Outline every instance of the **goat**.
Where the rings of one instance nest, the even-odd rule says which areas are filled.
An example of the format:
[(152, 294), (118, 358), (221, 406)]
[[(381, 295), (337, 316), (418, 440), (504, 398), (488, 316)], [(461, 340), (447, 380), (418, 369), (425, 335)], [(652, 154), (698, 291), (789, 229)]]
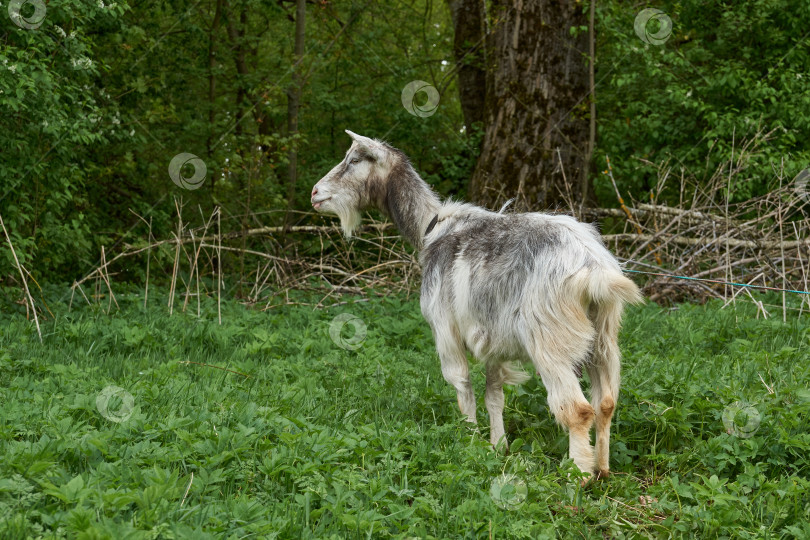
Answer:
[[(423, 273), (420, 304), (422, 313), (432, 329), (444, 379), (456, 389), (458, 406), (468, 421), (476, 423), (476, 406), (469, 373), (466, 350), (484, 364), (486, 373), (485, 403), (490, 417), (490, 443), (508, 448), (503, 424), (504, 384), (519, 384), (530, 378), (515, 362), (531, 363), (547, 389), (549, 409), (558, 423), (569, 431), (569, 456), (584, 474), (609, 475), (609, 434), (620, 386), (620, 353), (617, 341), (624, 303), (642, 301), (638, 287), (622, 273), (621, 267), (602, 242), (596, 228), (567, 216), (538, 213), (507, 214), (453, 201), (443, 202), (418, 174), (402, 152), (383, 142), (348, 132), (353, 141), (343, 160), (313, 186), (311, 202), (316, 211), (338, 215), (344, 233), (348, 238), (361, 223), (361, 211), (374, 207), (390, 217), (405, 239), (417, 249)], [(584, 366), (591, 380), (591, 402), (587, 401), (578, 382)], [(590, 442), (590, 428), (596, 422), (596, 456)]]

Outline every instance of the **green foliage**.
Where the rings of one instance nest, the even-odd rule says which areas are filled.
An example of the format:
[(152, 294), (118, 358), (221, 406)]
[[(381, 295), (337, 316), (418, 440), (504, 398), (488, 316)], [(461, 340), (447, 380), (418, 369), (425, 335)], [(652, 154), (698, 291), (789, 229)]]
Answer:
[[(484, 402), (479, 398), (480, 432), (460, 419), (453, 389), (443, 381), (430, 334), (415, 301), (389, 297), (323, 311), (297, 306), (268, 312), (247, 311), (238, 303), (223, 304), (223, 326), (216, 324), (216, 305), (206, 300), (201, 319), (180, 313), (168, 317), (164, 299), (153, 297), (144, 311), (140, 293), (118, 295), (124, 311), (108, 316), (91, 306), (68, 313), (65, 304), (51, 302), (58, 319), (44, 327), (45, 345), (22, 317), (0, 316), (0, 536), (212, 538), (226, 536), (334, 538), (372, 537), (423, 538), (489, 537), (516, 538), (677, 536), (690, 537), (805, 537), (808, 529), (810, 374), (806, 362), (810, 333), (807, 315), (784, 324), (777, 318), (761, 320), (751, 306), (680, 306), (675, 310), (649, 305), (631, 310), (625, 320), (623, 389), (614, 424), (610, 478), (579, 489), (573, 464), (564, 458), (568, 438), (548, 414), (544, 390), (535, 379), (507, 393), (506, 422), (513, 449), (507, 457), (489, 450)], [(341, 311), (361, 318), (368, 333), (358, 350), (340, 349), (329, 337), (329, 324)], [(738, 400), (752, 404), (762, 421), (749, 439), (729, 434), (723, 412)], [(109, 401), (109, 411), (127, 413), (120, 423), (102, 416), (98, 396), (112, 384), (132, 394), (134, 407), (126, 411), (123, 399)], [(525, 483), (527, 498), (504, 508), (492, 497), (521, 493)], [(492, 490), (491, 485), (503, 472), (518, 480)], [(483, 388), (483, 372), (478, 367), (472, 371), (479, 396)]]
[[(133, 212), (152, 222), (154, 237), (164, 238), (173, 230), (174, 198), (183, 198), (194, 219), (220, 205), (225, 231), (258, 225), (249, 215), (263, 213), (262, 224), (281, 224), (286, 207), (307, 208), (310, 188), (343, 154), (350, 144), (344, 128), (389, 140), (408, 153), (420, 171), (447, 193), (462, 193), (477, 156), (477, 139), (464, 131), (452, 70), (452, 29), (446, 5), (421, 0), (409, 4), (381, 2), (308, 3), (306, 21), (306, 53), (297, 68), (304, 81), (299, 118), (300, 134), (292, 135), (287, 131), (287, 96), (292, 84), (294, 5), (263, 0), (224, 2), (156, 1), (143, 4), (60, 1), (48, 2), (43, 24), (36, 30), (17, 27), (2, 10), (0, 26), (0, 209), (24, 263), (37, 275), (71, 280), (92, 268), (101, 247), (143, 240), (147, 228)], [(426, 80), (442, 92), (434, 115), (422, 119), (407, 113), (401, 102), (402, 89), (413, 80)], [(207, 174), (204, 185), (195, 191), (180, 189), (166, 174), (172, 157), (185, 151), (204, 161)], [(291, 149), (299, 151), (298, 177), (292, 201), (288, 201), (288, 158)], [(10, 275), (13, 268), (0, 256), (0, 276)]]
[[(784, 165), (787, 182), (810, 163), (810, 46), (806, 33), (806, 22), (810, 16), (810, 4), (785, 0), (760, 0), (732, 3), (718, 1), (688, 0), (654, 4), (672, 20), (672, 34), (663, 45), (645, 44), (634, 32), (633, 19), (643, 6), (617, 1), (598, 4), (597, 81), (598, 146), (595, 159), (597, 171), (605, 168), (605, 153), (611, 157), (621, 190), (642, 199), (657, 184), (655, 165), (669, 160), (669, 165), (701, 181), (707, 180), (720, 164), (740, 155), (743, 141), (752, 139), (757, 130), (774, 131), (772, 140), (759, 150), (747, 172), (732, 185), (733, 201), (764, 193), (778, 183), (775, 174)], [(597, 193), (604, 201), (615, 201), (615, 195), (608, 179), (600, 174), (596, 180)], [(653, 19), (649, 30), (653, 33), (659, 29)]]
[[(93, 154), (92, 148), (124, 136), (117, 105), (109, 93), (97, 83), (110, 66), (109, 59), (97, 53), (97, 34), (100, 30), (113, 31), (120, 25), (127, 8), (126, 2), (103, 7), (103, 3), (56, 0), (48, 3), (43, 25), (36, 29), (20, 28), (12, 22), (4, 5), (0, 18), (0, 145), (3, 155), (0, 161), (0, 210), (18, 248), (18, 255), (24, 264), (29, 259), (37, 259), (41, 268), (73, 266), (77, 260), (87, 256), (91, 247), (91, 230), (99, 230), (101, 221), (96, 209), (89, 209), (87, 190), (97, 178), (99, 168), (103, 166)], [(0, 274), (8, 273), (10, 268), (3, 259), (0, 263)]]
[[(281, 223), (287, 207), (306, 209), (310, 187), (341, 157), (349, 144), (344, 129), (386, 139), (407, 153), (423, 176), (444, 195), (463, 197), (478, 155), (481, 129), (464, 125), (456, 89), (450, 14), (446, 5), (425, 0), (410, 2), (320, 2), (307, 4), (305, 56), (296, 67), (293, 56), (294, 3), (244, 0), (229, 2), (154, 1), (142, 4), (56, 0), (47, 2), (46, 14), (39, 29), (19, 28), (3, 10), (0, 19), (0, 208), (23, 263), (38, 277), (73, 279), (92, 268), (101, 247), (143, 240), (147, 229), (133, 212), (152, 222), (155, 237), (166, 238), (173, 229), (174, 199), (182, 197), (195, 218), (221, 206), (225, 231)], [(810, 85), (810, 50), (805, 32), (810, 6), (785, 0), (759, 0), (731, 5), (718, 1), (688, 0), (657, 5), (673, 22), (671, 36), (660, 46), (645, 44), (634, 32), (633, 21), (641, 6), (618, 0), (597, 5), (597, 127), (596, 170), (603, 170), (605, 154), (612, 156), (619, 189), (641, 200), (656, 182), (654, 164), (664, 161), (703, 182), (759, 130), (774, 132), (731, 186), (735, 201), (768, 190), (783, 162), (787, 181), (810, 162)], [(201, 157), (208, 173), (204, 185), (194, 192), (178, 188), (166, 174), (171, 158), (184, 151)], [(424, 80), (440, 91), (439, 105), (431, 117), (412, 116), (401, 103), (402, 88), (413, 80)], [(287, 104), (295, 69), (303, 79), (298, 135), (288, 133)], [(595, 175), (595, 190), (604, 204), (615, 202), (614, 191), (602, 174)], [(291, 149), (299, 151), (298, 180), (290, 193), (287, 161)], [(0, 256), (0, 276), (12, 275), (9, 256)], [(584, 25), (570, 28), (572, 36), (588, 31)], [(647, 30), (655, 32), (663, 28), (654, 19)], [(570, 114), (587, 114), (586, 102)]]

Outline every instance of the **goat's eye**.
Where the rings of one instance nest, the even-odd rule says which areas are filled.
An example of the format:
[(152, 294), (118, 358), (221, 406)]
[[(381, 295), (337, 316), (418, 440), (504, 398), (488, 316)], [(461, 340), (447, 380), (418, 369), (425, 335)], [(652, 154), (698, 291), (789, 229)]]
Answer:
[(359, 163), (361, 160), (361, 158), (357, 157), (350, 159), (350, 163), (353, 164)]

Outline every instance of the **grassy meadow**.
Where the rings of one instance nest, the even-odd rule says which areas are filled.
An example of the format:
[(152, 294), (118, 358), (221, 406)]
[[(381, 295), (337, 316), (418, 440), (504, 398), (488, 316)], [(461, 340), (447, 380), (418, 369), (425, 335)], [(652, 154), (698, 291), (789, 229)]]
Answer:
[(214, 301), (169, 316), (164, 299), (152, 298), (145, 310), (141, 292), (118, 295), (121, 309), (106, 315), (104, 307), (50, 304), (56, 318), (44, 322), (42, 346), (32, 325), (18, 314), (0, 314), (0, 538), (631, 538), (642, 537), (807, 538), (810, 534), (810, 428), (809, 314), (763, 319), (750, 303), (689, 305), (667, 308), (649, 304), (628, 310), (621, 339), (624, 356), (623, 386), (613, 430), (610, 477), (579, 488), (573, 464), (566, 458), (567, 437), (548, 414), (543, 387), (536, 379), (507, 391), (505, 418), (513, 450), (506, 456), (490, 450), (481, 368), (474, 369), (480, 426), (476, 431), (461, 420), (453, 389), (444, 382), (428, 326), (421, 317), (417, 300), (388, 296), (317, 311), (307, 306), (283, 306), (264, 312), (233, 303), (224, 303), (220, 327)]

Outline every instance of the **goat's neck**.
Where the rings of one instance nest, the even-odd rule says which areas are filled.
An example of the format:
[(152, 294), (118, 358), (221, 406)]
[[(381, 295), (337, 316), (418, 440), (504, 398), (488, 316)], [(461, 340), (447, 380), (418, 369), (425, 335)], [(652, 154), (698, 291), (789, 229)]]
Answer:
[(401, 163), (394, 166), (386, 181), (385, 197), (381, 208), (393, 221), (404, 238), (410, 242), (417, 250), (422, 248), (425, 231), (432, 220), (437, 214), (441, 206), (441, 201), (430, 187), (413, 169), (410, 164)]

